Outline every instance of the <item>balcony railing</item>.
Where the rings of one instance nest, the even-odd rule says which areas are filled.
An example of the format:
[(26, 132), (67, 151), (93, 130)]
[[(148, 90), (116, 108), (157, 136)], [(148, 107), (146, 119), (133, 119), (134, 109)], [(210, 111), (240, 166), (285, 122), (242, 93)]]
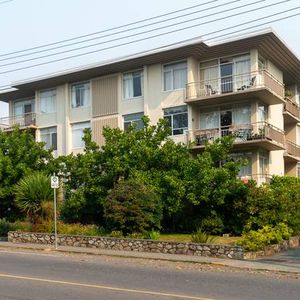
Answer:
[(258, 186), (264, 183), (270, 183), (272, 176), (268, 174), (250, 174), (245, 176), (240, 177), (240, 178), (244, 183), (248, 183), (249, 180), (255, 180)]
[(289, 155), (300, 159), (300, 146), (290, 141), (287, 141), (286, 144), (286, 155)]
[(250, 91), (254, 89), (264, 88), (268, 89), (281, 98), (284, 99), (284, 85), (279, 81), (271, 74), (267, 70), (259, 71), (227, 76), (222, 77), (213, 79), (208, 79), (197, 82), (188, 83), (186, 90), (186, 96), (187, 100), (194, 100), (228, 94), (233, 93), (238, 93)]
[(265, 122), (259, 122), (255, 123), (243, 125), (236, 125), (226, 126), (219, 128), (207, 129), (203, 129), (195, 130), (191, 138), (197, 146), (204, 146), (208, 142), (216, 140), (218, 138), (231, 135), (234, 137), (234, 143), (241, 143), (249, 141), (260, 140), (268, 140), (280, 145), (283, 146), (285, 145), (285, 139), (284, 132), (278, 128), (272, 125)]
[(9, 130), (13, 128), (15, 126), (19, 126), (20, 128), (24, 128), (28, 127), (35, 126), (36, 122), (36, 114), (34, 113), (27, 113), (22, 115), (9, 117), (0, 118), (0, 128), (4, 130)]
[(286, 101), (284, 107), (284, 111), (291, 114), (292, 115), (298, 119), (300, 119), (300, 108), (296, 103), (292, 101), (287, 97), (285, 99)]

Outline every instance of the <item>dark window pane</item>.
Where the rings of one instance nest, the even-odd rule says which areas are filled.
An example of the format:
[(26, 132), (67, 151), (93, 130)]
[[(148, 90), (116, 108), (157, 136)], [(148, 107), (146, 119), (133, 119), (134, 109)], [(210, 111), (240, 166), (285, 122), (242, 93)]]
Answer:
[(133, 78), (133, 96), (136, 97), (142, 96), (142, 91), (141, 80), (141, 76), (139, 73), (138, 75), (134, 75)]
[(173, 127), (174, 129), (179, 128), (187, 128), (188, 126), (188, 118), (187, 113), (183, 113), (183, 114), (174, 115), (173, 118)]
[(232, 125), (232, 111), (224, 111), (222, 112), (221, 113), (221, 127), (225, 126), (229, 126)]
[(57, 150), (57, 133), (52, 133), (52, 146), (53, 150)]
[(131, 122), (124, 122), (124, 131), (127, 131), (128, 130), (130, 125), (131, 125)]
[(137, 131), (138, 130), (143, 129), (144, 128), (144, 124), (142, 120), (137, 120), (139, 121), (135, 121)]
[(173, 131), (173, 135), (176, 135), (183, 134), (183, 129), (174, 129)]

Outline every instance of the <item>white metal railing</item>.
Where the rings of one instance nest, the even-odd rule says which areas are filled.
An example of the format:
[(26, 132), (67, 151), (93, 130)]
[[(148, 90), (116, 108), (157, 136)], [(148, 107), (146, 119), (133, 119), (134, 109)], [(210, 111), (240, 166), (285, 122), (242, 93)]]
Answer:
[(196, 145), (205, 145), (207, 142), (215, 140), (222, 137), (232, 135), (236, 143), (246, 142), (252, 140), (263, 140), (265, 139), (273, 141), (283, 146), (285, 143), (285, 139), (284, 132), (278, 128), (268, 123), (264, 122), (257, 122), (257, 123), (237, 125), (224, 126), (220, 128), (204, 129), (194, 130), (190, 139), (196, 143)]
[(240, 178), (244, 183), (248, 183), (249, 180), (255, 180), (258, 186), (259, 185), (266, 183), (270, 183), (272, 176), (266, 173), (263, 174), (252, 174), (241, 176)]
[(0, 118), (0, 128), (5, 130), (9, 129), (15, 126), (19, 126), (22, 128), (31, 126), (36, 124), (36, 114), (32, 112), (30, 113), (26, 113), (21, 115), (8, 117)]
[(248, 91), (252, 89), (259, 88), (266, 88), (270, 90), (276, 94), (283, 99), (284, 97), (284, 85), (271, 74), (265, 70), (250, 72), (216, 78), (214, 79), (205, 79), (198, 82), (192, 82), (187, 84), (186, 89), (186, 99), (189, 100), (204, 98), (231, 93), (242, 92)]

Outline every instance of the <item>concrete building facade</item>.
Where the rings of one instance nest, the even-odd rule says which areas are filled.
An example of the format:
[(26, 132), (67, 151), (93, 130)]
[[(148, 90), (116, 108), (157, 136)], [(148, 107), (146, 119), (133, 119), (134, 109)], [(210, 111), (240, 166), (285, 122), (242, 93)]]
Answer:
[(162, 117), (168, 119), (172, 128), (172, 138), (177, 142), (192, 142), (192, 148), (195, 153), (202, 151), (206, 143), (230, 134), (235, 138), (232, 156), (247, 158), (248, 164), (240, 169), (240, 176), (246, 178), (252, 177), (259, 183), (266, 182), (273, 175), (299, 176), (300, 148), (300, 61), (281, 40), (277, 35), (270, 31), (254, 35), (210, 45), (200, 42), (170, 47), (128, 57), (97, 65), (16, 83), (12, 85), (12, 89), (0, 94), (0, 100), (9, 103), (9, 117), (0, 119), (0, 125), (3, 130), (11, 130), (13, 124), (19, 124), (21, 128), (30, 127), (35, 131), (37, 141), (44, 141), (47, 147), (52, 147), (57, 155), (82, 152), (84, 147), (82, 139), (84, 128), (91, 128), (94, 140), (101, 146), (105, 142), (102, 133), (104, 126), (126, 128), (134, 122), (138, 127), (142, 126), (141, 117), (147, 114), (154, 125)]

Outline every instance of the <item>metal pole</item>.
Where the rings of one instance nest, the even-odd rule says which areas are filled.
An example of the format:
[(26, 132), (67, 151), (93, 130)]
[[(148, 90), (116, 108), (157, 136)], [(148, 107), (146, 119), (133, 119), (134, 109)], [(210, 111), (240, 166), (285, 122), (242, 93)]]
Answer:
[(56, 188), (54, 188), (54, 221), (55, 237), (55, 249), (57, 249), (58, 248), (57, 243), (57, 219), (56, 204)]

